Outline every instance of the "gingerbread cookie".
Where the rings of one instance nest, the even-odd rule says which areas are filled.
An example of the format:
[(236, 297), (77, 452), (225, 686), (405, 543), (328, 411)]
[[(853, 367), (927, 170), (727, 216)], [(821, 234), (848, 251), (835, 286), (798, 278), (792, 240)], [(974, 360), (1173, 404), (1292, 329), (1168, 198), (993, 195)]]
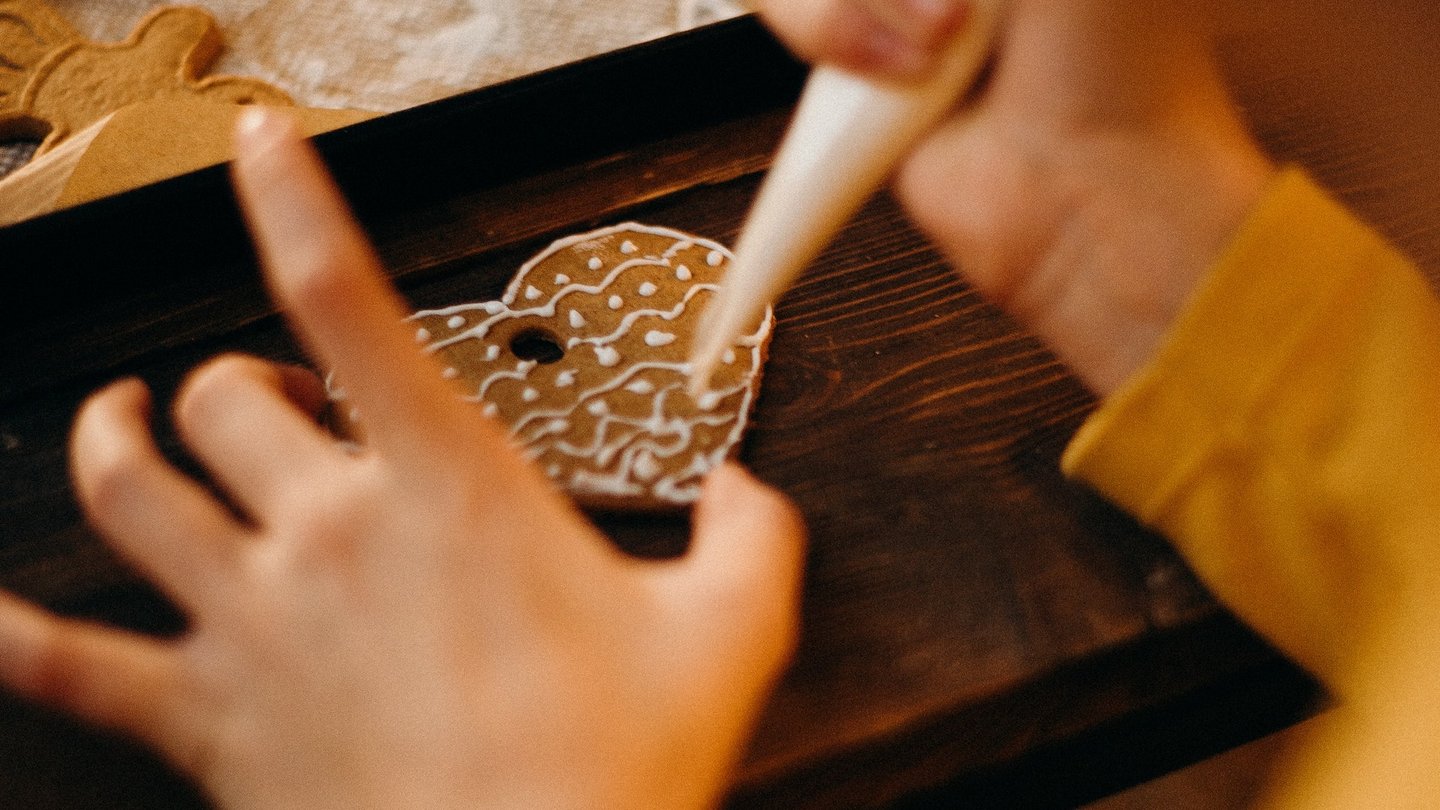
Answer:
[(50, 151), (66, 137), (132, 103), (168, 98), (197, 98), (237, 104), (292, 105), (288, 95), (258, 80), (226, 76), (201, 78), (217, 58), (223, 45), (216, 22), (206, 12), (190, 7), (162, 7), (150, 13), (124, 43), (104, 44), (87, 41), (40, 0), (0, 0), (0, 68), (0, 130), (0, 139), (44, 138), (37, 155)]
[[(715, 292), (731, 254), (717, 243), (676, 231), (628, 223), (560, 240), (524, 265), (500, 300), (421, 312), (413, 316), (417, 340), (443, 361), (446, 377), (458, 381), (465, 396), (487, 414), (508, 424), (514, 442), (554, 480), (584, 505), (598, 508), (653, 511), (680, 508), (697, 500), (701, 478), (735, 450), (755, 401), (773, 323), (770, 312), (725, 355), (708, 391), (695, 400), (686, 393), (689, 367), (686, 360), (704, 305)], [(342, 431), (355, 435), (363, 415), (342, 414)]]

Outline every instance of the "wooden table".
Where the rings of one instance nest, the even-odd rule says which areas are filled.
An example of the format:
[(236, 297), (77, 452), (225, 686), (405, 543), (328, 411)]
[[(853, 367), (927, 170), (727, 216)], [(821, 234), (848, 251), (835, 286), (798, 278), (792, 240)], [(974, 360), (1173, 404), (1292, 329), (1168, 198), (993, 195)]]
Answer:
[[(1305, 713), (1316, 697), (1307, 681), (1217, 608), (1165, 544), (1056, 472), (1057, 454), (1094, 403), (1041, 346), (977, 297), (910, 227), (890, 197), (873, 200), (782, 304), (763, 396), (742, 458), (797, 499), (813, 528), (801, 652), (766, 714), (731, 801), (737, 807), (842, 807), (966, 800), (969, 806), (1066, 806), (1278, 726)], [(324, 138), (322, 145), (405, 292), (420, 306), (493, 298), (524, 259), (554, 237), (627, 217), (732, 240), (793, 103), (802, 73), (753, 23), (742, 19), (377, 120)], [(89, 390), (120, 374), (141, 374), (166, 398), (186, 368), (222, 349), (297, 360), (296, 350), (261, 289), (221, 171), (213, 170), (0, 231), (4, 338), (0, 358), (0, 584), (65, 611), (167, 634), (184, 621), (107, 552), (79, 522), (64, 474), (64, 438), (76, 405)], [(1303, 160), (1433, 271), (1440, 266), (1437, 82), (1415, 66), (1440, 27), (1421, 0), (1330, 13), (1325, 26), (1293, 35), (1280, 23), (1307, 18), (1299, 1), (1272, 5), (1229, 30), (1227, 58), (1259, 130), (1279, 156)], [(0, 701), (0, 807), (190, 807), (203, 804), (187, 785), (133, 747), (9, 700)], [(620, 544), (641, 554), (673, 554), (684, 546), (683, 519), (605, 520)], [(1324, 48), (1359, 37), (1367, 49)]]

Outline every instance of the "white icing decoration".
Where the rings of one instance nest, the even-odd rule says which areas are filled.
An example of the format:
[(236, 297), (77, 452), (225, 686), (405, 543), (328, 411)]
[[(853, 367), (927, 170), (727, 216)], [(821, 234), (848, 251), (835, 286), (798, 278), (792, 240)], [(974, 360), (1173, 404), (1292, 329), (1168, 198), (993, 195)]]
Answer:
[(602, 337), (584, 338), (572, 338), (570, 342), (571, 347), (584, 343), (601, 345), (614, 342), (627, 333), (636, 321), (643, 317), (658, 317), (667, 321), (673, 321), (682, 315), (691, 299), (700, 292), (718, 290), (718, 286), (710, 284), (696, 284), (687, 291), (682, 301), (669, 311), (664, 311), (653, 309), (643, 309), (630, 312), (622, 320), (616, 331)]
[(572, 328), (581, 329), (588, 323), (580, 312), (572, 309), (569, 314), (569, 322)]
[(486, 416), (492, 418), (498, 416), (499, 412), (498, 406), (494, 403), (486, 403), (482, 409), (482, 413)]
[(451, 329), (459, 329), (466, 325), (466, 320), (463, 316), (457, 315), (448, 319), (447, 326)]
[(599, 416), (608, 412), (609, 410), (608, 406), (604, 400), (595, 400), (586, 407), (586, 410), (593, 415)]
[(553, 479), (558, 478), (562, 472), (562, 468), (557, 464), (552, 464), (548, 466), (546, 471), (548, 476)]
[(652, 282), (646, 281), (638, 288), (638, 293), (643, 297), (649, 297), (654, 295), (658, 291), (658, 287), (654, 284)]
[(519, 381), (527, 378), (530, 372), (537, 364), (533, 361), (522, 361), (516, 365), (515, 371), (501, 371), (493, 373), (482, 382), (476, 394), (468, 399), (475, 400), (483, 400), (490, 387), (501, 380), (506, 379), (511, 379)]
[(733, 364), (737, 358), (735, 351), (732, 349), (726, 349), (723, 355), (723, 362), (726, 364)]
[[(736, 347), (747, 354), (750, 367), (733, 389), (708, 393), (702, 400), (720, 402), (741, 395), (737, 408), (720, 413), (697, 410), (677, 393), (677, 413), (666, 414), (664, 404), (671, 393), (682, 391), (688, 377), (689, 363), (636, 360), (622, 367), (619, 352), (610, 344), (629, 332), (642, 317), (678, 320), (693, 295), (714, 285), (692, 284), (681, 304), (668, 311), (627, 312), (613, 334), (600, 338), (585, 336), (568, 340), (573, 348), (577, 341), (594, 344), (597, 358), (605, 368), (616, 368), (612, 377), (589, 388), (575, 390), (567, 405), (522, 414), (511, 426), (512, 439), (529, 448), (526, 455), (543, 456), (554, 451), (579, 459), (588, 466), (569, 474), (567, 484), (573, 492), (613, 496), (642, 495), (681, 506), (698, 498), (699, 479), (726, 456), (740, 436), (754, 396), (749, 387), (761, 362), (760, 348), (772, 327), (769, 314), (756, 332), (736, 342)], [(526, 263), (510, 284), (501, 301), (466, 305), (416, 314), (413, 318), (459, 316), (484, 310), (488, 319), (467, 318), (470, 328), (426, 347), (432, 353), (465, 340), (483, 340), (497, 322), (525, 317), (562, 318), (559, 303), (571, 295), (618, 299), (620, 309), (625, 302), (609, 288), (632, 267), (657, 267), (685, 282), (695, 277), (690, 268), (675, 263), (677, 257), (699, 245), (711, 267), (721, 265), (729, 255), (721, 245), (666, 229), (626, 224), (560, 240)], [(603, 249), (609, 236), (632, 233), (652, 234), (676, 241), (662, 256), (634, 257), (617, 264), (597, 284), (562, 283), (549, 299), (519, 310), (510, 307), (528, 290), (529, 271), (562, 250), (591, 251)], [(621, 389), (655, 392), (651, 413), (643, 418), (623, 417), (607, 412), (596, 417), (593, 433), (582, 448), (567, 442), (570, 415), (580, 408), (588, 408), (606, 393)], [(493, 373), (470, 399), (481, 400), (489, 386), (503, 379), (525, 380), (535, 366), (534, 362), (516, 365), (516, 370)], [(694, 431), (702, 425), (725, 436), (713, 452), (696, 453), (691, 446)], [(555, 387), (567, 388), (580, 382), (574, 371), (565, 371), (555, 376)], [(635, 376), (643, 372), (650, 376), (663, 374), (675, 382), (661, 387)], [(688, 457), (690, 461), (682, 471), (664, 475), (663, 470)], [(599, 256), (590, 255), (587, 266), (598, 272), (605, 266)], [(649, 473), (653, 462), (658, 478), (641, 484), (641, 473)], [(488, 415), (499, 414), (494, 403), (483, 402)], [(560, 465), (551, 465), (557, 478), (567, 475)]]
[(448, 367), (441, 373), (443, 377), (448, 380), (452, 380), (456, 379), (460, 376), (460, 372), (456, 368)]
[(652, 453), (646, 452), (641, 452), (633, 464), (633, 470), (637, 478), (644, 482), (650, 482), (659, 476), (663, 469)]
[(571, 278), (567, 275), (562, 273), (555, 276), (555, 284), (558, 286), (563, 286), (571, 282)]
[(672, 344), (677, 340), (677, 336), (671, 333), (662, 332), (657, 330), (651, 330), (645, 334), (644, 340), (647, 345), (653, 347), (661, 347)]
[(522, 393), (522, 399), (526, 402), (533, 402), (539, 399), (540, 395), (539, 391), (533, 388), (526, 388)]
[(488, 361), (495, 361), (500, 356), (501, 350), (499, 346), (495, 345), (491, 345), (487, 347), (484, 357)]
[(714, 391), (710, 391), (701, 395), (696, 404), (704, 411), (713, 411), (723, 397), (723, 394)]
[(416, 342), (422, 344), (427, 343), (431, 338), (431, 332), (427, 329), (423, 327), (417, 329), (415, 337)]
[(543, 294), (541, 290), (532, 285), (527, 287), (525, 294), (525, 298), (532, 301), (540, 298)]
[(625, 386), (626, 390), (641, 396), (652, 394), (655, 390), (655, 386), (649, 382), (644, 380), (637, 380)]
[(623, 254), (630, 255), (635, 253), (639, 250), (632, 241), (626, 240), (621, 245), (620, 249)]
[(612, 295), (608, 301), (609, 308), (613, 310), (618, 310), (624, 306), (623, 299), (618, 295)]

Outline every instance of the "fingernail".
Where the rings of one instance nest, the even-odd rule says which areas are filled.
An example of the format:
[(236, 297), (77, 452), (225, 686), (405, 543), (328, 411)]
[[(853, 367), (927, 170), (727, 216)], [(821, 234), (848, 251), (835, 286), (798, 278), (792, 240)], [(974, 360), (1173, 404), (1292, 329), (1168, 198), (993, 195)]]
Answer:
[(290, 116), (262, 106), (247, 106), (241, 111), (236, 120), (235, 133), (236, 154), (238, 159), (247, 160), (263, 155), (282, 142), (296, 138), (294, 122)]
[(934, 56), (932, 52), (887, 27), (873, 26), (868, 28), (859, 43), (860, 49), (859, 59), (863, 66), (896, 76), (911, 76), (923, 72), (930, 64)]
[(873, 0), (869, 10), (871, 15), (898, 36), (923, 52), (936, 50), (958, 30), (969, 10), (969, 3), (964, 0)]

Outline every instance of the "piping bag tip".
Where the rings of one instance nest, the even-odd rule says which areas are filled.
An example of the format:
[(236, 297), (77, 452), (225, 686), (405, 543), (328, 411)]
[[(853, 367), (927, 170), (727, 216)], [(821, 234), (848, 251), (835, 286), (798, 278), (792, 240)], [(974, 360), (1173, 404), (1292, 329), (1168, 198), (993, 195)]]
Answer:
[(1002, 0), (977, 3), (965, 30), (944, 54), (931, 78), (910, 86), (881, 83), (829, 66), (817, 66), (807, 83), (791, 126), (743, 226), (734, 259), (701, 322), (692, 351), (688, 392), (694, 397), (704, 392), (720, 355), (765, 308), (780, 295), (858, 209), (920, 137), (952, 109), (953, 103), (973, 84), (993, 45)]

